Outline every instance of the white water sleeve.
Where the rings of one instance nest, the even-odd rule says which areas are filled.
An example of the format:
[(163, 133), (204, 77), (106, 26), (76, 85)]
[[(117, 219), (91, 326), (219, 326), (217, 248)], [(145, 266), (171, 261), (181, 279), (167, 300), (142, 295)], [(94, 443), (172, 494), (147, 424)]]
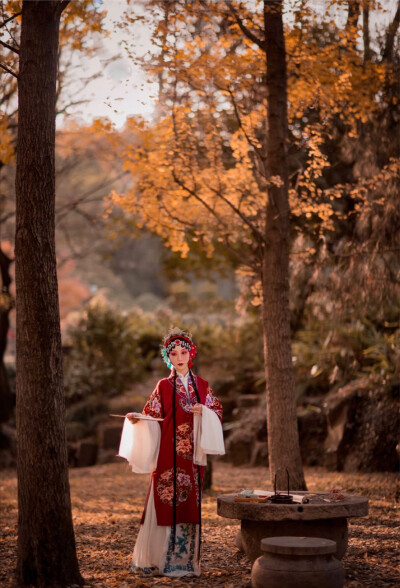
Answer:
[(156, 468), (160, 444), (161, 433), (158, 421), (140, 420), (133, 425), (126, 417), (123, 428), (118, 455), (126, 459), (132, 468), (133, 472), (142, 474), (153, 472)]
[(194, 415), (194, 463), (198, 465), (206, 465), (206, 454), (224, 455), (225, 453), (222, 425), (216, 413), (207, 407), (203, 405), (201, 415)]

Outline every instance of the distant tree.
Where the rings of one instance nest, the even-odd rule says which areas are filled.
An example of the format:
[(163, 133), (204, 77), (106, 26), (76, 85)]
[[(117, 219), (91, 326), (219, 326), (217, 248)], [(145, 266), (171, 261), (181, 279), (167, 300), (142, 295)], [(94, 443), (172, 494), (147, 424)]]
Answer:
[(17, 350), (17, 431), (18, 453), (18, 542), (17, 579), (19, 586), (57, 587), (83, 584), (77, 561), (71, 510), (64, 419), (64, 402), (61, 341), (55, 247), (55, 120), (57, 69), (60, 18), (69, 1), (32, 1), (23, 1), (18, 81), (18, 143), (16, 181), (16, 231), (15, 246), (16, 268)]

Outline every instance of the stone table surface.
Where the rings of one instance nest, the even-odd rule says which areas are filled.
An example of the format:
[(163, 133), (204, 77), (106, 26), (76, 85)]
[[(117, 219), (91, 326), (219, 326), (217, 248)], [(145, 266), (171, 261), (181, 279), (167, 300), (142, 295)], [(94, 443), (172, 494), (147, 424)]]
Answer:
[(281, 504), (250, 502), (234, 502), (235, 494), (219, 495), (217, 511), (220, 516), (240, 520), (241, 528), (236, 540), (236, 545), (253, 561), (261, 555), (261, 540), (268, 537), (289, 536), (300, 536), (322, 538), (335, 541), (337, 549), (336, 555), (340, 560), (346, 552), (348, 541), (348, 518), (366, 516), (368, 512), (368, 499), (360, 496), (345, 494), (343, 500), (327, 501), (332, 495), (327, 493), (300, 492), (296, 491), (296, 495), (309, 496), (310, 503)]
[(296, 495), (311, 495), (317, 497), (318, 502), (312, 502), (312, 497), (310, 502), (306, 504), (274, 504), (269, 501), (264, 503), (252, 502), (234, 502), (235, 494), (220, 495), (217, 500), (218, 508), (217, 513), (223, 517), (243, 520), (260, 521), (303, 520), (315, 520), (335, 518), (345, 518), (366, 516), (368, 513), (368, 499), (361, 496), (348, 494), (344, 494), (344, 499), (330, 502), (326, 502), (322, 499), (328, 499), (331, 493), (324, 493), (302, 492), (296, 491)]

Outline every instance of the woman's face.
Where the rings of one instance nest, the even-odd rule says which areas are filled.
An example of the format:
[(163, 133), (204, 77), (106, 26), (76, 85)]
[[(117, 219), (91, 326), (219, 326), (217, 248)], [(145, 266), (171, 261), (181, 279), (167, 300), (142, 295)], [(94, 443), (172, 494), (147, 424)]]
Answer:
[(188, 365), (190, 357), (189, 354), (189, 350), (185, 348), (178, 344), (172, 350), (169, 355), (169, 358), (172, 364), (176, 371), (184, 375), (188, 372)]

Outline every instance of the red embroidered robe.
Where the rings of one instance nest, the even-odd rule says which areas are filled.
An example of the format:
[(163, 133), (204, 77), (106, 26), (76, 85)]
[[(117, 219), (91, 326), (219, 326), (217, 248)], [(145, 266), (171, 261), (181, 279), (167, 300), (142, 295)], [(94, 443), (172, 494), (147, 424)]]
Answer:
[[(193, 414), (189, 411), (189, 407), (197, 403), (196, 394), (189, 376), (188, 383), (189, 402), (185, 388), (177, 375), (176, 382), (176, 465), (177, 469), (176, 480), (177, 499), (176, 504), (176, 523), (199, 523), (199, 505), (198, 466), (193, 463)], [(170, 377), (160, 380), (147, 402), (142, 413), (164, 419), (160, 424), (161, 428), (161, 438), (160, 447), (156, 470), (152, 475), (155, 508), (157, 517), (157, 524), (171, 526), (173, 521), (173, 373)], [(215, 412), (222, 421), (222, 406), (209, 386), (208, 382), (198, 376), (194, 376), (201, 403)], [(203, 479), (204, 467), (200, 465), (201, 483)], [(144, 510), (141, 522), (143, 525), (145, 514)]]

